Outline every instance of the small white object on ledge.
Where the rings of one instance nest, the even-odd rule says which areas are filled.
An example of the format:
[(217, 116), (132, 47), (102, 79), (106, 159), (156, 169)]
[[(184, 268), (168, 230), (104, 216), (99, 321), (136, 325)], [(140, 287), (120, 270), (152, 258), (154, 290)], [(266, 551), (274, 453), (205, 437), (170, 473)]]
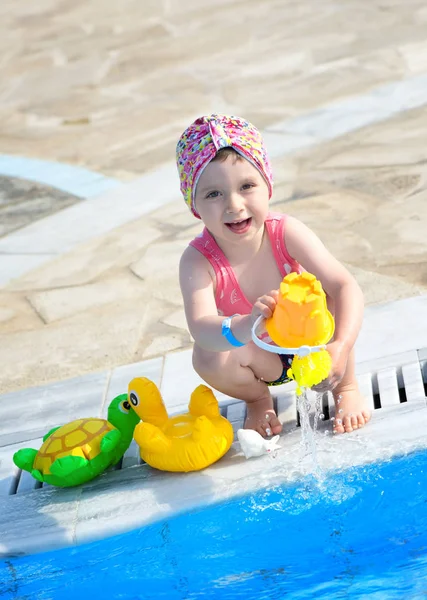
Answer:
[(257, 431), (249, 429), (240, 429), (237, 431), (237, 435), (242, 451), (247, 459), (253, 457), (260, 456), (264, 454), (272, 454), (281, 447), (277, 443), (280, 436), (277, 435), (268, 440), (262, 437)]

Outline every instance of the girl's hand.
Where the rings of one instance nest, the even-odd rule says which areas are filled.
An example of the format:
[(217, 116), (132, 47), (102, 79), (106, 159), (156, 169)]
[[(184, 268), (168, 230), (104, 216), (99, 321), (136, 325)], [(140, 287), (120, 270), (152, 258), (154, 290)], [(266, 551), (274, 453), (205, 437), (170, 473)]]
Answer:
[(251, 315), (252, 324), (254, 324), (257, 318), (261, 315), (265, 318), (269, 318), (272, 316), (278, 300), (279, 290), (273, 290), (269, 292), (269, 293), (258, 298), (254, 304)]
[(331, 356), (332, 362), (331, 370), (327, 378), (313, 388), (316, 392), (323, 393), (327, 391), (332, 391), (339, 383), (345, 374), (349, 353), (348, 349), (341, 342), (335, 341), (329, 344), (325, 347)]

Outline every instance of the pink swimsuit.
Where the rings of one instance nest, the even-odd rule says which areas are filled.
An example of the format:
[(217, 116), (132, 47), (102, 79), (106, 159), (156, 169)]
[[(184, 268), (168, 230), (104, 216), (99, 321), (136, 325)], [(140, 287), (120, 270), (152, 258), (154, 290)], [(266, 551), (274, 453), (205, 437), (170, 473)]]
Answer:
[[(201, 234), (189, 243), (208, 259), (215, 271), (216, 279), (216, 286), (215, 299), (219, 315), (230, 316), (236, 314), (250, 314), (253, 306), (245, 296), (242, 291), (235, 274), (229, 262), (206, 227)], [(282, 277), (292, 272), (302, 273), (303, 269), (288, 253), (284, 239), (284, 230), (287, 216), (283, 214), (273, 214), (269, 213), (265, 223), (272, 249), (277, 265)], [(287, 373), (293, 357), (281, 353), (279, 356), (283, 366), (282, 374), (277, 380), (265, 383), (269, 386), (277, 386), (289, 381)], [(266, 338), (263, 337), (264, 341), (270, 340), (268, 333)]]
[[(235, 274), (229, 262), (206, 227), (201, 234), (191, 241), (190, 245), (198, 250), (208, 259), (215, 271), (216, 279), (216, 288), (215, 299), (219, 315), (230, 316), (237, 313), (243, 315), (252, 313), (252, 305), (242, 292)], [(287, 216), (283, 214), (274, 214), (270, 213), (265, 222), (272, 249), (277, 265), (282, 277), (291, 272), (301, 273), (303, 269), (288, 253), (284, 239), (284, 230)]]

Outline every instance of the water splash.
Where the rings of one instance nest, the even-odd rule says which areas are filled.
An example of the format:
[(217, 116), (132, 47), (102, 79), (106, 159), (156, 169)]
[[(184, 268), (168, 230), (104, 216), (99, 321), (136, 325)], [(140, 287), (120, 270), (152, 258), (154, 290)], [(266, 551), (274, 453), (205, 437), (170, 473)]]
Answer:
[(318, 481), (323, 481), (325, 477), (324, 473), (320, 466), (317, 452), (316, 433), (319, 420), (322, 413), (322, 399), (320, 394), (316, 394), (316, 399), (314, 405), (313, 428), (310, 423), (311, 403), (308, 394), (307, 389), (302, 389), (300, 394), (297, 395), (297, 409), (300, 417), (301, 433), (301, 446), (306, 456), (311, 456), (313, 468), (312, 473)]
[(322, 408), (322, 395), (317, 393), (315, 397), (314, 408), (313, 427), (311, 427), (310, 421), (311, 405), (307, 391), (325, 379), (329, 374), (331, 367), (331, 357), (326, 348), (304, 356), (295, 355), (292, 361), (291, 366), (287, 373), (289, 378), (294, 379), (297, 384), (296, 396), (297, 400), (297, 408), (300, 417), (301, 431), (301, 439), (302, 447), (307, 454), (311, 455), (313, 464), (313, 474), (319, 481), (324, 479), (324, 474), (320, 466), (317, 454), (317, 450), (315, 436), (318, 426), (319, 420), (323, 419)]

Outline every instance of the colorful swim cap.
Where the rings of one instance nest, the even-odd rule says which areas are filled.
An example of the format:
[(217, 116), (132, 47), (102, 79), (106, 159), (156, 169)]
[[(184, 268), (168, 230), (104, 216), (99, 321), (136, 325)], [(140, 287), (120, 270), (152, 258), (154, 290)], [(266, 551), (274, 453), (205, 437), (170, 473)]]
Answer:
[(260, 132), (249, 122), (238, 117), (213, 114), (213, 115), (200, 117), (185, 130), (178, 142), (176, 152), (177, 165), (180, 179), (180, 188), (185, 201), (194, 215), (198, 218), (200, 217), (196, 210), (194, 200), (194, 192), (203, 170), (221, 149), (231, 147), (255, 166), (263, 176), (268, 186), (269, 192), (271, 198), (273, 181), (270, 162)]

